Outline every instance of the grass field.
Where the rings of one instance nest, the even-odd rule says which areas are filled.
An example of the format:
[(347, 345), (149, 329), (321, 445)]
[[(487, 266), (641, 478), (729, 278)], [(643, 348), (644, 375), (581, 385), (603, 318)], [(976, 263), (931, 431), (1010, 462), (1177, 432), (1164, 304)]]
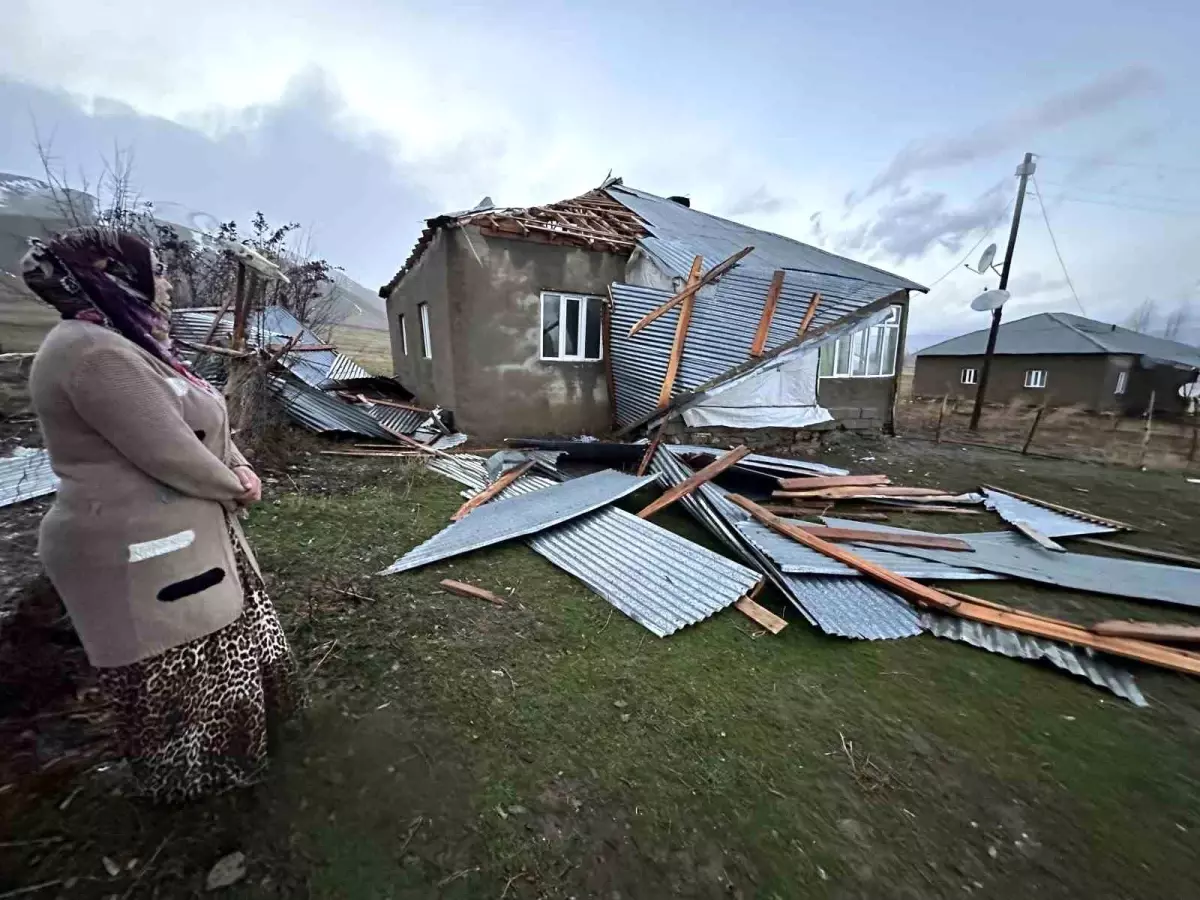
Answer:
[[(50, 772), (0, 788), (6, 844), (0, 848), (0, 891), (71, 878), (68, 897), (198, 897), (211, 863), (234, 849), (247, 854), (248, 876), (229, 897), (713, 897), (1186, 897), (1200, 890), (1196, 835), (1200, 825), (1200, 685), (1170, 672), (1135, 670), (1152, 707), (1142, 711), (1059, 671), (930, 637), (871, 643), (824, 638), (766, 593), (763, 601), (792, 622), (779, 636), (761, 636), (733, 610), (660, 641), (520, 544), (483, 551), (400, 576), (371, 575), (440, 529), (461, 501), (453, 484), (410, 465), (299, 454), (285, 470), (266, 474), (267, 497), (248, 527), (315, 700), (304, 727), (289, 735), (268, 779), (259, 788), (172, 811), (149, 808), (118, 795), (107, 775)], [(1137, 538), (1164, 549), (1200, 552), (1180, 477), (1044, 460), (1021, 461), (1019, 473), (1008, 454), (898, 443), (870, 449), (871, 463), (849, 465), (960, 490), (988, 481), (1132, 521), (1147, 530)], [(1111, 615), (1187, 618), (1109, 599), (993, 583), (977, 588), (980, 595), (1086, 622)], [(510, 598), (504, 608), (444, 594), (436, 582), (447, 576), (476, 583)], [(688, 519), (669, 510), (658, 521), (707, 543)]]
[(334, 326), (332, 342), (343, 353), (351, 357), (374, 375), (392, 376), (393, 372), (389, 333), (384, 330), (375, 330), (344, 326)]

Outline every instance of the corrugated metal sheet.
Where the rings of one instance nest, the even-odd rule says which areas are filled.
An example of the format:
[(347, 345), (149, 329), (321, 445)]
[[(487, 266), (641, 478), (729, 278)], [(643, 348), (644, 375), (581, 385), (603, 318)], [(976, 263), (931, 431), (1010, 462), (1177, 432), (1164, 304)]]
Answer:
[[(700, 292), (695, 303), (687, 339), (673, 389), (673, 395), (692, 391), (748, 361), (770, 281), (733, 272)], [(619, 423), (628, 424), (654, 411), (674, 340), (678, 312), (662, 316), (631, 337), (628, 332), (639, 319), (672, 298), (670, 292), (630, 284), (613, 284), (610, 289), (613, 302), (611, 354)], [(794, 338), (814, 290), (792, 290), (785, 278), (785, 289), (781, 295), (766, 345), (768, 352)], [(827, 326), (890, 292), (884, 289), (870, 297), (841, 299), (821, 287), (822, 299), (812, 327)], [(808, 351), (866, 325), (854, 320), (815, 337), (804, 346)], [(809, 281), (808, 276), (790, 272), (788, 277)]]
[(333, 362), (327, 374), (329, 380), (335, 382), (366, 378), (372, 378), (371, 374), (351, 358), (339, 352), (335, 354)]
[(0, 459), (0, 507), (6, 506), (56, 492), (60, 480), (51, 469), (49, 455), (45, 450), (28, 448), (18, 448), (18, 452), (13, 456)]
[[(613, 606), (661, 637), (698, 622), (735, 602), (759, 581), (757, 573), (653, 524), (614, 507), (605, 507), (548, 531), (529, 536), (526, 541), (533, 550), (581, 580)], [(485, 459), (465, 454), (449, 459), (433, 459), (428, 467), (477, 490), (483, 487)], [(519, 496), (557, 484), (543, 475), (529, 474), (501, 493), (501, 498)]]
[(1140, 707), (1148, 705), (1134, 678), (1129, 672), (1091, 655), (1087, 651), (1056, 642), (1025, 635), (977, 622), (928, 612), (921, 612), (922, 626), (938, 637), (954, 640), (1009, 657), (1030, 660), (1044, 660), (1061, 669), (1091, 682)]
[(1050, 538), (1101, 534), (1114, 532), (1118, 529), (1079, 517), (1061, 513), (1033, 503), (1028, 502), (998, 491), (981, 489), (985, 497), (986, 508), (994, 511), (1007, 522), (1024, 521), (1042, 534)]
[(769, 271), (780, 268), (835, 275), (880, 283), (891, 290), (902, 289), (926, 290), (921, 285), (888, 272), (789, 238), (730, 221), (624, 185), (612, 185), (605, 189), (609, 196), (632, 211), (644, 222), (652, 237), (642, 239), (642, 243), (650, 253), (662, 258), (679, 277), (686, 277), (694, 255), (703, 255), (710, 267), (747, 246), (756, 248), (746, 260), (746, 267)]
[[(969, 554), (912, 547), (894, 547), (892, 553), (952, 565), (960, 563), (963, 556), (969, 555), (971, 567), (998, 574), (1086, 592), (1200, 608), (1200, 570), (1154, 563), (1084, 554), (1046, 550), (1015, 532), (952, 535), (969, 543), (975, 551)], [(836, 526), (913, 533), (927, 533), (823, 516), (823, 521)], [(855, 544), (857, 549), (868, 545)]]
[[(780, 477), (795, 477), (807, 475), (850, 475), (848, 470), (808, 461), (751, 453), (741, 459), (734, 467), (752, 470)], [(676, 444), (663, 444), (667, 449), (677, 454), (693, 454), (720, 455), (721, 449), (700, 445)]]
[(368, 404), (360, 407), (365, 413), (390, 430), (409, 435), (413, 434), (429, 416), (429, 412), (425, 410), (411, 410), (380, 404)]
[(654, 476), (638, 478), (609, 470), (599, 472), (550, 487), (530, 495), (495, 500), (482, 506), (403, 556), (380, 574), (394, 574), (505, 541), (542, 531), (607, 505), (653, 482)]
[(270, 387), (288, 415), (302, 425), (318, 433), (333, 432), (353, 433), (368, 437), (394, 441), (393, 436), (365, 412), (315, 388), (292, 376), (272, 375), (270, 379)]
[(816, 621), (817, 626), (827, 633), (847, 638), (877, 640), (910, 637), (920, 634), (922, 629), (918, 615), (907, 602), (887, 589), (867, 579), (836, 576), (802, 575), (785, 575), (791, 593)]
[[(859, 577), (857, 570), (776, 532), (756, 521), (748, 520), (739, 523), (737, 527), (744, 537), (773, 559), (785, 573), (794, 574)], [(997, 575), (960, 564), (912, 558), (874, 544), (856, 544), (853, 549), (855, 554), (868, 561), (889, 569), (898, 574), (918, 580), (997, 580)], [(947, 552), (964, 562), (975, 554)]]
[(470, 439), (468, 434), (456, 432), (451, 434), (442, 436), (438, 438), (429, 445), (432, 449), (445, 451), (458, 446)]

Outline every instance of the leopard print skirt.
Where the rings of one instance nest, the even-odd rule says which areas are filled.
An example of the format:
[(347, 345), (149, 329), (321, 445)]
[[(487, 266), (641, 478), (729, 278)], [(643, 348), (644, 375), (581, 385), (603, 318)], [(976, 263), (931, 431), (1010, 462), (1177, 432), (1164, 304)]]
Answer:
[(267, 766), (268, 732), (295, 713), (305, 702), (292, 653), (264, 585), (248, 561), (239, 539), (230, 532), (244, 595), (243, 613), (235, 622), (211, 634), (128, 666), (99, 669), (100, 685), (117, 710), (119, 741), (133, 774), (138, 794), (154, 801), (176, 802), (255, 783)]

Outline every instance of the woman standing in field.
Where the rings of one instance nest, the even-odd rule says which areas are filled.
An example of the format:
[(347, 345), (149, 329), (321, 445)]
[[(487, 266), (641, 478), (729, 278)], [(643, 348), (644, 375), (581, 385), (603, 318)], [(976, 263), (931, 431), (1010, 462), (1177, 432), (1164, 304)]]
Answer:
[(55, 502), (41, 524), (38, 553), (118, 714), (120, 740), (141, 794), (155, 800), (176, 801), (252, 783), (266, 766), (268, 721), (288, 716), (298, 704), (294, 661), (235, 512), (261, 498), (260, 480), (232, 441), (225, 404), (218, 391), (190, 372), (173, 354), (168, 337), (170, 286), (150, 245), (133, 234), (96, 227), (69, 230), (45, 244), (35, 240), (21, 264), (26, 285), (63, 316), (38, 350), (30, 376), (30, 391), (53, 468), (61, 480)]

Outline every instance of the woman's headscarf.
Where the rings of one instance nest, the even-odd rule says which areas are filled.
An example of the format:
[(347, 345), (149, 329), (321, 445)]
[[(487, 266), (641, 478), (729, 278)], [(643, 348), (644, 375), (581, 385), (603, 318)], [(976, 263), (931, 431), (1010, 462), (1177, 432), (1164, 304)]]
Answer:
[(94, 226), (86, 226), (62, 232), (46, 243), (31, 238), (31, 248), (22, 259), (22, 275), (27, 285), (39, 298), (57, 309), (64, 319), (78, 319), (95, 323), (116, 331), (191, 379), (196, 380), (172, 351), (169, 336), (170, 304), (156, 297), (155, 281), (161, 267), (149, 243), (132, 233)]

